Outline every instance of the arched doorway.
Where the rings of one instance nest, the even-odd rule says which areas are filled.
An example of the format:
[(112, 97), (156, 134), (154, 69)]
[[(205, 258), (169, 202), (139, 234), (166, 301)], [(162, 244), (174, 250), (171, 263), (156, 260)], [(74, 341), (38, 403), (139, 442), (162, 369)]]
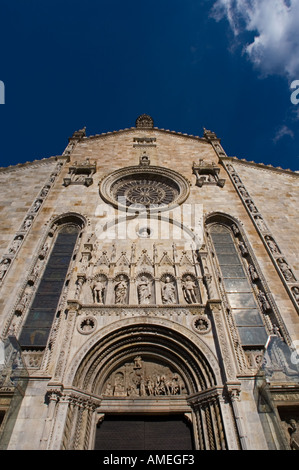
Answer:
[(146, 414), (140, 415), (110, 415), (108, 414), (102, 422), (98, 424), (96, 433), (94, 450), (136, 450), (194, 450), (192, 422), (183, 414), (174, 414), (150, 415)]
[[(220, 370), (215, 356), (202, 340), (182, 326), (176, 326), (168, 320), (150, 319), (141, 317), (130, 324), (125, 320), (119, 321), (117, 325), (107, 327), (106, 334), (93, 341), (93, 345), (87, 352), (87, 344), (82, 351), (80, 366), (73, 369), (72, 400), (67, 412), (63, 443), (64, 449), (98, 449), (118, 447), (134, 450), (133, 446), (151, 449), (159, 444), (166, 450), (176, 441), (176, 449), (205, 448), (218, 449), (227, 448), (224, 426), (221, 400), (223, 389)], [(95, 407), (85, 406), (95, 396), (99, 404)], [(74, 398), (74, 389), (80, 394), (80, 398)], [(134, 436), (128, 442), (128, 435)], [(106, 444), (113, 439), (114, 443)]]

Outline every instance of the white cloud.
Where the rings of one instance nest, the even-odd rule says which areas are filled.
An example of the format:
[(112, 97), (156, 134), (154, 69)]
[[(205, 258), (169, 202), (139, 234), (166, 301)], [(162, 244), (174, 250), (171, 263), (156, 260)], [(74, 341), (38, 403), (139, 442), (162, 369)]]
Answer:
[(284, 125), (280, 127), (276, 133), (275, 138), (274, 136), (273, 142), (276, 143), (281, 139), (286, 136), (291, 136), (289, 137), (294, 138), (294, 134), (292, 130), (290, 129), (285, 125)]
[(259, 69), (263, 76), (275, 74), (284, 75), (290, 80), (299, 79), (299, 0), (216, 0), (212, 10), (212, 16), (218, 21), (226, 17), (235, 36), (240, 38), (243, 32), (252, 32), (254, 35), (254, 39), (244, 47), (244, 51), (248, 56), (255, 66)]

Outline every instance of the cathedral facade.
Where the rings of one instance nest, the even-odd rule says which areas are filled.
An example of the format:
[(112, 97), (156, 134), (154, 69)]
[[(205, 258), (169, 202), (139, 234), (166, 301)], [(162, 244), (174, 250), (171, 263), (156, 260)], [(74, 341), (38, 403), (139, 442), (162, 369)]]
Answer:
[(140, 115), (132, 128), (91, 136), (83, 129), (74, 133), (62, 155), (1, 169), (0, 270), (1, 311), (0, 316), (1, 347), (0, 352), (0, 449), (69, 450), (118, 450), (122, 449), (185, 450), (299, 450), (299, 361), (296, 349), (299, 343), (299, 220), (297, 215), (299, 200), (299, 173), (228, 156), (214, 132), (204, 129), (202, 138), (157, 128), (149, 115)]

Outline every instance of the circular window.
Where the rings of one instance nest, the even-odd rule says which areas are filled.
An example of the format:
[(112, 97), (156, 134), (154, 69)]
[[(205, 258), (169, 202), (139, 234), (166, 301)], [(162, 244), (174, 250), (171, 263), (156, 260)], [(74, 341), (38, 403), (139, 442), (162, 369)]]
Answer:
[(112, 173), (102, 180), (100, 184), (100, 193), (104, 200), (121, 209), (134, 210), (144, 207), (152, 210), (163, 210), (167, 209), (173, 205), (182, 203), (187, 197), (189, 193), (189, 184), (187, 180), (177, 173), (170, 170), (158, 167), (141, 168), (139, 167), (130, 167)]

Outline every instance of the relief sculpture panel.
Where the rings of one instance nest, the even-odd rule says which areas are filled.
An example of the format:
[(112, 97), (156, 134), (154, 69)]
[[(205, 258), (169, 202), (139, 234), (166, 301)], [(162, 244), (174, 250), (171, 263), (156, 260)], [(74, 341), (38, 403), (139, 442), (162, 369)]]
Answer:
[(111, 373), (104, 385), (102, 394), (107, 397), (136, 397), (165, 396), (177, 396), (186, 394), (187, 392), (184, 382), (179, 374), (168, 366), (148, 360), (143, 360), (141, 356), (137, 356), (130, 362), (126, 363)]

